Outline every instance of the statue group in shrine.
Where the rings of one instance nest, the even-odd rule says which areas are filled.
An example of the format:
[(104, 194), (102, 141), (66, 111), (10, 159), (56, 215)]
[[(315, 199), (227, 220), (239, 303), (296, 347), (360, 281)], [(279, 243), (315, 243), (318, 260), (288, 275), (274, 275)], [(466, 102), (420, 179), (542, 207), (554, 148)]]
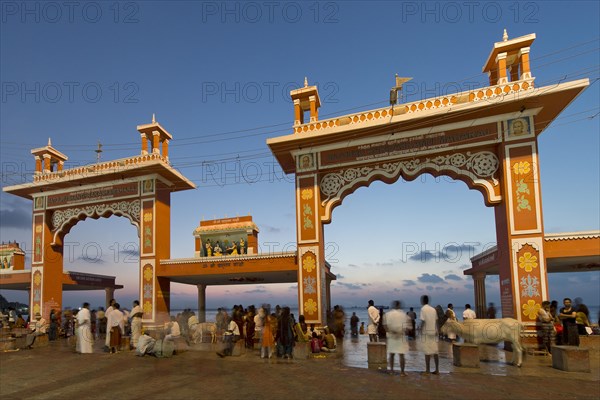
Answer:
[(204, 256), (209, 257), (216, 257), (226, 255), (243, 255), (247, 254), (247, 245), (244, 239), (242, 237), (238, 242), (232, 241), (230, 245), (226, 240), (222, 246), (219, 240), (218, 240), (213, 244), (210, 239), (207, 239), (204, 246), (205, 252)]

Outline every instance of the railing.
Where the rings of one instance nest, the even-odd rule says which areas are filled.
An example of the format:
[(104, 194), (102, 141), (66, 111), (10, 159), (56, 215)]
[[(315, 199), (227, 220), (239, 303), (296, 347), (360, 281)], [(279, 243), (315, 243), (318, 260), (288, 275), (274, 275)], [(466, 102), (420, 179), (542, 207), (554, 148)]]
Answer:
[(160, 160), (168, 165), (169, 163), (168, 159), (157, 153), (149, 153), (151, 154), (140, 155), (132, 157), (110, 161), (73, 168), (60, 171), (56, 171), (44, 173), (36, 173), (33, 178), (33, 182), (38, 182), (47, 181), (90, 174), (101, 174), (103, 173), (119, 171), (140, 165), (150, 161)]
[(429, 110), (446, 108), (459, 104), (472, 103), (494, 99), (498, 99), (506, 95), (532, 89), (534, 88), (534, 78), (528, 78), (523, 80), (487, 87), (462, 92), (434, 98), (427, 99), (410, 103), (397, 105), (393, 107), (387, 107), (348, 115), (294, 126), (294, 133), (299, 134), (316, 132), (331, 128), (348, 125), (359, 125), (364, 123), (392, 117), (397, 115), (418, 113)]

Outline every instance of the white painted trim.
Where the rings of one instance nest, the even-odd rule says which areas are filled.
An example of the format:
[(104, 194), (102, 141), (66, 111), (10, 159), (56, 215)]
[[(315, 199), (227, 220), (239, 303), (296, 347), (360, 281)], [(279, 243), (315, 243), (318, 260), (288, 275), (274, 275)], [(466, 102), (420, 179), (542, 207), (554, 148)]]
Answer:
[[(8, 269), (1, 269), (0, 271), (0, 275), (7, 274), (13, 275), (14, 274), (30, 274), (31, 272), (31, 270), (30, 269), (26, 270), (15, 270), (11, 269), (14, 267), (10, 266), (12, 267)], [(10, 289), (5, 289), (8, 290)]]
[(206, 257), (183, 258), (175, 259), (164, 259), (160, 260), (160, 265), (171, 265), (190, 264), (208, 262), (218, 262), (241, 261), (247, 261), (259, 259), (260, 260), (283, 258), (295, 258), (297, 255), (297, 251), (290, 251), (288, 252), (276, 252), (264, 254), (247, 255), (243, 256), (239, 255), (238, 256)]
[[(52, 244), (55, 244), (58, 238), (58, 235), (62, 233), (65, 226), (75, 220), (79, 221), (79, 216), (84, 215), (86, 219), (92, 217), (97, 213), (95, 208), (92, 213), (88, 213), (88, 211), (82, 208), (77, 215), (73, 215), (70, 219), (65, 219), (60, 226), (53, 230), (54, 231)], [(106, 207), (105, 211), (110, 211), (114, 215), (121, 216), (127, 218), (130, 222), (133, 225), (137, 228), (138, 232), (138, 238), (140, 235), (140, 225), (135, 221), (130, 213), (125, 213), (120, 210), (116, 210), (111, 207)], [(61, 209), (56, 209), (52, 212), (54, 217), (54, 212), (62, 212), (71, 208), (78, 208), (76, 207), (69, 207)], [(131, 203), (137, 201), (139, 202), (141, 200), (129, 198), (126, 202)], [(102, 203), (92, 203), (92, 207), (104, 204)], [(120, 203), (119, 199), (113, 199), (112, 202)], [(76, 221), (75, 225), (78, 223)], [(141, 201), (140, 206), (141, 208)]]
[[(69, 182), (73, 180), (112, 174), (117, 173), (127, 174), (134, 170), (147, 169), (151, 169), (157, 165), (163, 166), (179, 179), (187, 184), (192, 188), (196, 188), (195, 184), (189, 180), (167, 162), (159, 159), (152, 159), (137, 164), (119, 165), (118, 167), (97, 171), (91, 171), (86, 174), (72, 174), (66, 175), (64, 174), (75, 169), (81, 169), (94, 168), (95, 164), (91, 164), (63, 170), (50, 173), (44, 173), (41, 175), (51, 174), (51, 178), (22, 184), (4, 187), (2, 191), (9, 192), (17, 190), (38, 188), (42, 191), (46, 186), (55, 184), (64, 181)], [(151, 154), (135, 156), (117, 160), (108, 161), (104, 163), (119, 163), (139, 157), (152, 156), (152, 152)], [(120, 180), (120, 182), (125, 182), (129, 180), (137, 180), (143, 176), (132, 178), (125, 178)], [(164, 178), (160, 179), (165, 182), (168, 186), (173, 186), (172, 182)], [(43, 193), (49, 193), (62, 192), (64, 190), (51, 190)], [(81, 188), (88, 186), (93, 186), (93, 183), (88, 185), (82, 185)], [(117, 180), (109, 181), (110, 182), (117, 182)]]
[(599, 229), (594, 231), (567, 232), (557, 233), (545, 233), (544, 240), (549, 241), (567, 240), (582, 239), (587, 239), (596, 238), (600, 237), (600, 233)]
[(489, 196), (489, 202), (500, 202), (503, 196), (494, 194), (494, 185), (490, 184), (487, 180), (481, 179), (468, 170), (460, 169), (454, 166), (440, 165), (431, 162), (427, 163), (419, 164), (419, 168), (414, 173), (410, 173), (405, 169), (405, 165), (401, 163), (396, 170), (392, 172), (388, 172), (381, 169), (377, 169), (346, 184), (338, 191), (338, 196), (329, 198), (325, 201), (325, 210), (324, 214), (321, 218), (322, 221), (330, 220), (333, 206), (339, 204), (347, 191), (355, 185), (361, 182), (367, 182), (376, 175), (381, 175), (391, 179), (395, 179), (404, 171), (408, 176), (415, 177), (421, 174), (424, 169), (434, 169), (439, 172), (446, 171), (450, 171), (471, 179), (474, 184), (485, 187)]
[[(418, 119), (447, 114), (450, 114), (455, 111), (465, 111), (484, 107), (488, 105), (492, 102), (495, 104), (506, 103), (525, 100), (536, 97), (540, 95), (546, 95), (576, 88), (583, 88), (590, 85), (588, 78), (578, 80), (539, 88), (536, 87), (506, 94), (502, 94), (489, 99), (491, 101), (476, 101), (433, 109), (420, 111), (417, 113), (407, 113), (390, 118), (367, 121), (359, 124), (338, 126), (327, 128), (323, 128), (317, 131), (312, 131), (300, 133), (292, 133), (288, 135), (267, 139), (268, 146), (276, 145), (310, 137), (315, 139), (349, 131), (354, 131), (365, 128), (388, 125), (392, 123), (407, 121), (414, 119)], [(362, 111), (358, 113), (350, 114), (319, 121), (321, 123), (332, 121), (342, 118), (384, 111), (389, 111), (389, 107)], [(486, 90), (500, 85), (491, 86), (454, 94), (452, 96), (460, 97), (462, 95), (482, 90)], [(436, 98), (422, 99), (414, 104), (436, 99)], [(524, 81), (533, 81), (533, 79), (527, 79), (509, 83), (512, 84)]]

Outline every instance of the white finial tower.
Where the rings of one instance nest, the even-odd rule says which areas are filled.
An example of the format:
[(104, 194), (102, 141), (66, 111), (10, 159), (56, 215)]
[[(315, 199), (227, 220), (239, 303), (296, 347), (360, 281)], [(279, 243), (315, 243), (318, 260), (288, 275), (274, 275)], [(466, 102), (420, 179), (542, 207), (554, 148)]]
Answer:
[(504, 29), (503, 36), (503, 40), (505, 43), (508, 39), (508, 36), (507, 31), (508, 30)]
[(156, 123), (155, 114), (154, 112), (152, 115), (152, 122), (153, 124)]
[(308, 87), (308, 82), (307, 77), (305, 77), (304, 82), (304, 87)]

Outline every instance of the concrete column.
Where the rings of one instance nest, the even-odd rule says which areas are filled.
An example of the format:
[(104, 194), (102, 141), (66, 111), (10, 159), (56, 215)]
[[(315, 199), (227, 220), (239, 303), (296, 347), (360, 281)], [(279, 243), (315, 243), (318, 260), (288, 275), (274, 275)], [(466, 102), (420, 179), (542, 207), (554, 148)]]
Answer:
[[(31, 290), (31, 286), (29, 286), (25, 289), (27, 289), (27, 296), (29, 303), (29, 304), (33, 304)], [(33, 307), (29, 307), (29, 318), (27, 322), (31, 322), (34, 317)]]
[(496, 61), (497, 68), (498, 74), (498, 80), (497, 84), (505, 84), (508, 82), (507, 75), (507, 67), (506, 63), (507, 53), (502, 53), (498, 54), (495, 61)]
[(164, 158), (168, 161), (168, 145), (169, 141), (170, 140), (166, 139), (162, 142), (162, 154)]
[(148, 154), (148, 140), (145, 133), (141, 133), (141, 146), (142, 144), (141, 150), (141, 154), (144, 155)]
[(152, 142), (152, 153), (160, 153), (159, 144), (160, 134), (158, 131), (154, 131), (153, 133)]
[(105, 304), (105, 309), (109, 307), (110, 303), (110, 300), (114, 298), (114, 288), (112, 287), (107, 287), (106, 289), (105, 287), (105, 291), (106, 297), (105, 295), (105, 300), (106, 306)]
[(300, 100), (295, 98), (294, 103), (294, 108), (295, 118), (294, 125), (304, 124), (303, 118), (304, 119), (303, 111), (301, 107)]
[(521, 49), (520, 50), (518, 55), (520, 59), (520, 69), (521, 74), (520, 79), (527, 79), (531, 78), (531, 75), (529, 59), (529, 54), (530, 48), (526, 47)]
[(44, 173), (49, 173), (51, 169), (51, 156), (48, 154), (44, 154), (43, 157), (44, 161), (43, 170)]
[(40, 156), (35, 156), (35, 172), (38, 173), (42, 173), (42, 161)]
[(472, 275), (474, 283), (475, 305), (475, 309), (477, 318), (486, 318), (486, 301), (485, 282), (486, 272), (479, 272)]
[(310, 111), (310, 122), (314, 122), (318, 121), (318, 111), (316, 103), (316, 96), (311, 96), (309, 97)]
[(206, 322), (206, 285), (202, 284), (198, 284), (197, 286), (198, 290), (198, 321), (201, 322)]
[[(327, 308), (326, 310), (328, 314), (330, 312), (332, 308), (331, 305), (331, 292), (330, 288), (331, 284), (331, 278), (330, 280), (327, 276), (326, 279), (326, 302)], [(327, 322), (326, 319), (325, 322)]]

